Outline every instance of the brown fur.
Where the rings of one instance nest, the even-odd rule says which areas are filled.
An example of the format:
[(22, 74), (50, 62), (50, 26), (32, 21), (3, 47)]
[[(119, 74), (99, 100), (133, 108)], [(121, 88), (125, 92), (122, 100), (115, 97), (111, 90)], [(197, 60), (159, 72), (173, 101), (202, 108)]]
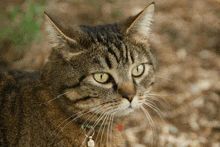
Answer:
[[(50, 146), (72, 146), (77, 147), (81, 146), (83, 141), (85, 138), (85, 133), (81, 131), (81, 123), (71, 124), (64, 129), (60, 133), (59, 130), (54, 133), (61, 123), (67, 119), (67, 115), (63, 113), (59, 106), (56, 102), (52, 101), (48, 103), (47, 102), (53, 98), (50, 91), (51, 87), (45, 83), (38, 79), (35, 79), (36, 73), (30, 73), (22, 72), (14, 70), (7, 70), (5, 71), (1, 71), (0, 75), (1, 79), (0, 87), (1, 101), (1, 145), (6, 146)], [(120, 123), (115, 122), (113, 128), (113, 135), (114, 133), (112, 144), (116, 144), (114, 146), (120, 147), (124, 145), (124, 138), (118, 130), (117, 128)], [(99, 134), (99, 138), (101, 138), (101, 134)], [(103, 140), (107, 140), (104, 137)]]

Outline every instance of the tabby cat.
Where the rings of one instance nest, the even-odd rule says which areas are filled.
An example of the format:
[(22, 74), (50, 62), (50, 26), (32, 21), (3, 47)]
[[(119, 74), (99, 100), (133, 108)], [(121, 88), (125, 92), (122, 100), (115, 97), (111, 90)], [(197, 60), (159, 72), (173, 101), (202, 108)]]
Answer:
[(70, 26), (54, 21), (49, 15), (45, 13), (47, 29), (52, 48), (52, 51), (48, 62), (42, 71), (32, 73), (11, 69), (0, 69), (0, 99), (1, 103), (0, 112), (0, 146), (7, 147), (13, 147), (17, 146), (22, 147), (36, 146), (47, 147), (51, 146), (62, 147), (74, 147), (87, 146), (90, 135), (95, 143), (95, 147), (123, 147), (128, 146), (125, 136), (118, 129), (118, 125), (123, 124), (135, 110), (143, 108), (143, 104), (155, 80), (155, 58), (150, 49), (148, 41), (150, 33), (152, 18), (154, 10), (154, 2), (137, 15), (119, 23), (103, 25), (93, 26), (80, 25), (76, 27)]

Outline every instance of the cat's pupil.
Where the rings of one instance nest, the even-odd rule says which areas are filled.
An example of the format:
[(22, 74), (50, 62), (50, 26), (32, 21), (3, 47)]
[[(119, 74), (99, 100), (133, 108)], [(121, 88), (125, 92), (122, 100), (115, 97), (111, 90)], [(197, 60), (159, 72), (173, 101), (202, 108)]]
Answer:
[(136, 67), (137, 73), (139, 72), (138, 67)]

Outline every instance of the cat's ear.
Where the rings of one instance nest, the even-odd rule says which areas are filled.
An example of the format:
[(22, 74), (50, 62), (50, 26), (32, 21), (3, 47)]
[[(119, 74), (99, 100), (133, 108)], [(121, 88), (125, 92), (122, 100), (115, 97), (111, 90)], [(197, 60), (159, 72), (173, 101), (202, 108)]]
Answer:
[[(62, 46), (67, 45), (67, 42), (73, 44), (77, 44), (77, 40), (73, 37), (77, 35), (74, 35), (73, 32), (74, 32), (72, 28), (65, 26), (62, 24), (53, 20), (46, 12), (44, 12), (46, 19), (46, 30), (47, 30), (51, 45), (53, 46), (51, 47), (58, 47)], [(71, 33), (73, 34), (70, 34)]]
[(154, 2), (152, 3), (142, 11), (138, 14), (132, 18), (129, 19), (126, 24), (127, 25), (125, 30), (127, 34), (132, 35), (130, 36), (138, 42), (146, 43), (148, 38), (149, 38), (150, 33), (151, 29), (152, 19), (153, 21), (154, 5), (155, 5)]

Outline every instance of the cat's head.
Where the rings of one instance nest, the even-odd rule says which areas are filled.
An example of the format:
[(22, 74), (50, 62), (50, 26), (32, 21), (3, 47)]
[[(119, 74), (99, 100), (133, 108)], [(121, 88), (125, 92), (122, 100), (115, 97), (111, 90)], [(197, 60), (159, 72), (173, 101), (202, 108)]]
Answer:
[(135, 16), (130, 18), (125, 21), (118, 24), (111, 24), (96, 26), (86, 26), (82, 25), (73, 27), (69, 25), (56, 22), (45, 13), (47, 20), (47, 28), (53, 49), (48, 65), (50, 70), (50, 81), (54, 96), (62, 95), (62, 98), (57, 99), (62, 107), (69, 111), (80, 110), (91, 110), (96, 113), (102, 114), (104, 112), (114, 114), (117, 116), (125, 115), (140, 107), (145, 100), (145, 94), (149, 92), (155, 80), (155, 59), (153, 56), (148, 43), (150, 33), (152, 18), (154, 10), (154, 5), (153, 3)]

